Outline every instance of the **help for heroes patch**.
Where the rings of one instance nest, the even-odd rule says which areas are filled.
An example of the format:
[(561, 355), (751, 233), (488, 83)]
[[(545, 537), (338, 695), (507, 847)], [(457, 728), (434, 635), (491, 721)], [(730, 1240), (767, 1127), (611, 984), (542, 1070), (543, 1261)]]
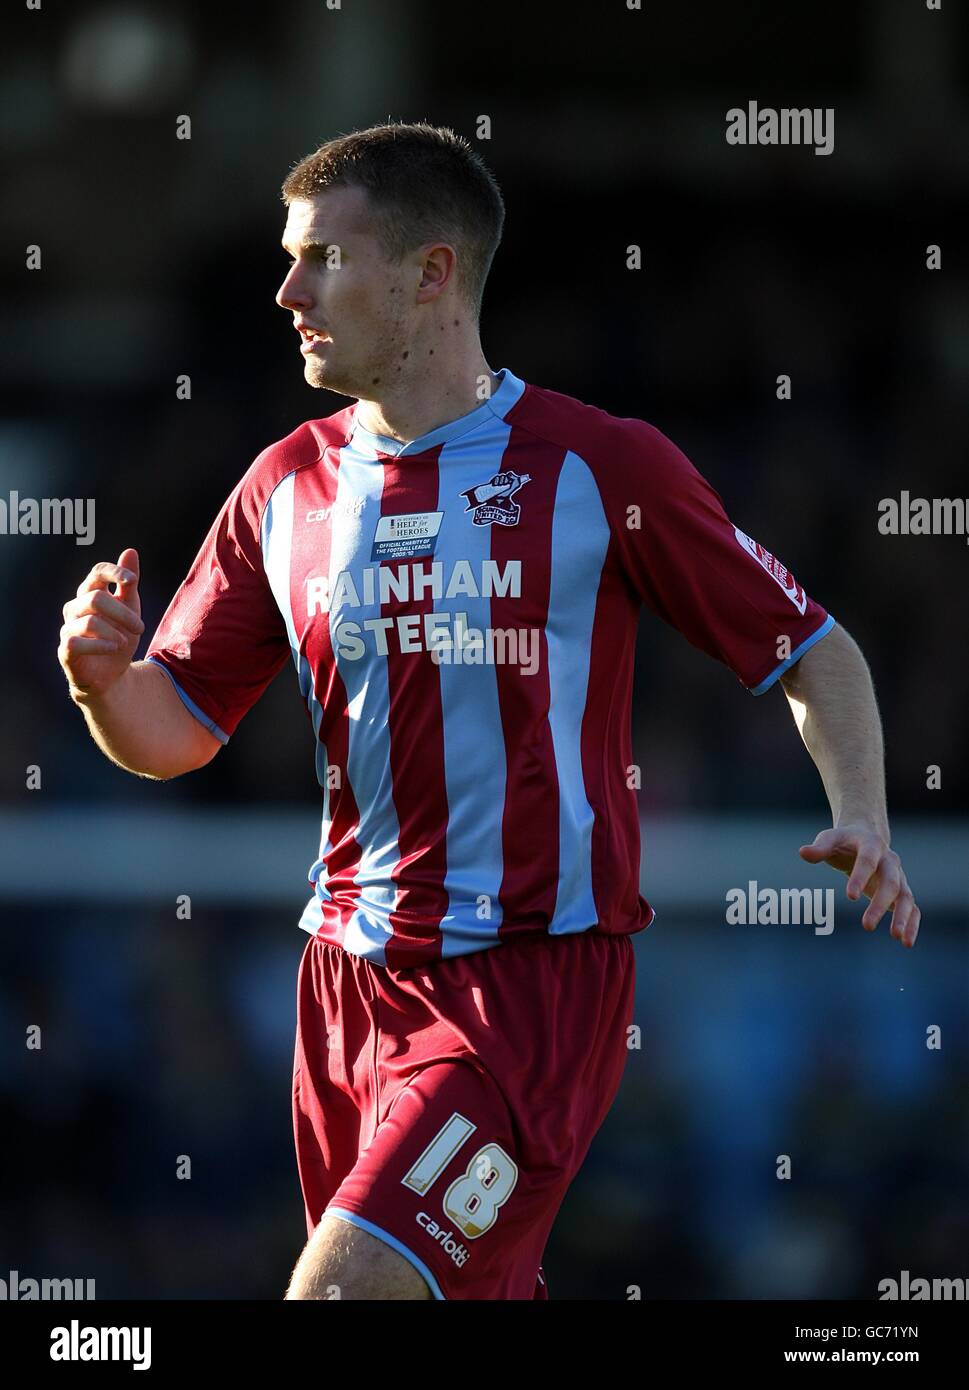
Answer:
[(371, 553), (371, 561), (390, 559), (409, 559), (433, 555), (444, 511), (433, 511), (382, 516), (378, 519)]

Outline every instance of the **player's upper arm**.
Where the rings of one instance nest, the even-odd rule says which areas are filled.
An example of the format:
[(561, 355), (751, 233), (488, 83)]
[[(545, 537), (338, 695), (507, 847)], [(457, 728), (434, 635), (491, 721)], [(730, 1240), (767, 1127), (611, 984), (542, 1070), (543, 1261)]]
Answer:
[[(835, 623), (822, 641), (816, 644), (780, 675), (779, 681), (789, 695), (798, 695), (817, 673), (830, 670), (832, 661), (839, 656), (848, 659), (852, 657), (864, 659), (859, 646), (842, 625)], [(819, 652), (819, 647), (824, 647), (823, 652)]]
[(157, 661), (140, 661), (132, 666), (133, 684), (129, 686), (127, 698), (132, 709), (136, 709), (138, 726), (146, 732), (133, 763), (122, 762), (132, 769), (164, 780), (196, 770), (210, 762), (222, 746), (222, 742), (186, 705), (166, 669)]
[(223, 505), (187, 575), (172, 600), (147, 650), (146, 660), (163, 668), (184, 708), (203, 729), (195, 742), (204, 762), (210, 761), (219, 745), (223, 745), (290, 656), (289, 636), (263, 565), (260, 528), (265, 502), (256, 461)]
[(192, 766), (189, 770), (196, 770), (212, 761), (223, 745), (216, 737), (200, 726), (196, 737), (197, 756), (192, 760)]
[(600, 486), (622, 569), (642, 602), (685, 636), (690, 643), (727, 665), (752, 693), (761, 694), (834, 624), (833, 618), (809, 596), (780, 561), (730, 520), (719, 495), (676, 445), (655, 428), (641, 421), (622, 421), (623, 437), (611, 463), (599, 468)]
[(132, 773), (159, 780), (167, 780), (195, 770), (210, 762), (221, 745), (221, 741), (192, 714), (178, 694), (169, 676), (159, 664), (151, 661), (136, 661), (129, 666), (122, 677), (103, 692), (76, 692), (75, 699), (82, 706), (92, 737), (104, 753), (118, 766)]

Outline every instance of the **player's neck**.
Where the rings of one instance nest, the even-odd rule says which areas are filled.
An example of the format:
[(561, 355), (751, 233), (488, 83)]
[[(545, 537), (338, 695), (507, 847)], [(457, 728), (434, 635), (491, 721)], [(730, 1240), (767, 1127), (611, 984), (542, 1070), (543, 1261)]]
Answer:
[(355, 417), (363, 429), (375, 434), (407, 443), (470, 413), (483, 404), (497, 387), (498, 381), (478, 346), (476, 352), (464, 358), (441, 359), (441, 366), (412, 371), (390, 390), (374, 399), (359, 398)]

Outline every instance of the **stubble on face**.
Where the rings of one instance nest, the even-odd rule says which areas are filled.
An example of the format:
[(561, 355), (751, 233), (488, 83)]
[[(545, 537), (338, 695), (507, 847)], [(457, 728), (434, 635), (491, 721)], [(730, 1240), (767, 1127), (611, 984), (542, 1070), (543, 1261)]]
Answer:
[(356, 188), (337, 188), (308, 199), (296, 199), (290, 208), (284, 243), (292, 257), (295, 246), (336, 246), (342, 248), (343, 266), (324, 266), (317, 258), (317, 272), (305, 265), (302, 278), (292, 282), (277, 300), (326, 334), (329, 340), (304, 356), (304, 377), (308, 385), (359, 398), (368, 397), (401, 381), (413, 359), (408, 306), (409, 282), (405, 265), (390, 262), (384, 257), (366, 192)]
[(334, 340), (322, 357), (311, 356), (307, 361), (316, 371), (319, 384), (358, 399), (378, 399), (381, 392), (399, 386), (413, 360), (412, 332), (407, 293), (410, 282), (405, 265), (386, 260), (375, 233), (368, 224), (365, 201), (359, 197), (352, 209), (351, 229), (354, 234), (357, 262), (350, 280), (340, 281), (341, 271), (334, 271), (333, 298), (324, 308), (325, 321)]
[(415, 357), (407, 308), (405, 279), (402, 268), (381, 263), (375, 268), (372, 282), (349, 295), (335, 310), (329, 329), (334, 338), (322, 357), (311, 355), (307, 360), (307, 374), (311, 384), (360, 399), (379, 400), (382, 394), (399, 388), (413, 370)]

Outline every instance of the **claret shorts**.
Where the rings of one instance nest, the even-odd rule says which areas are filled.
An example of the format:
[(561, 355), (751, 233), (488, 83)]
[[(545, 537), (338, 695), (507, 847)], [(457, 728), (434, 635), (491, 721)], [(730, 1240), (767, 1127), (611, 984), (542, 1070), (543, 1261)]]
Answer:
[(541, 1261), (554, 1218), (619, 1088), (627, 1056), (627, 1029), (632, 1019), (635, 967), (630, 936), (587, 932), (561, 936), (523, 935), (483, 951), (400, 970), (383, 968), (315, 936), (308, 941), (299, 970), (293, 1097), (297, 1160), (310, 1234), (325, 1212), (373, 1233), (417, 1267), (437, 1299), (529, 1300), (549, 1297)]

